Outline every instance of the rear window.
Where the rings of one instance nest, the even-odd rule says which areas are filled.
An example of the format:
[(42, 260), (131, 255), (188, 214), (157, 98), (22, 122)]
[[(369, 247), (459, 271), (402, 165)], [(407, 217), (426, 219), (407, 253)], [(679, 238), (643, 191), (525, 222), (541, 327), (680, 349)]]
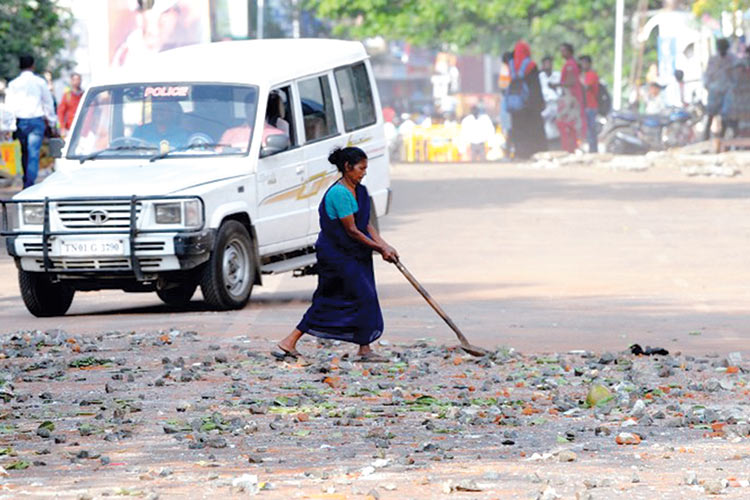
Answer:
[(298, 85), (302, 108), (305, 133), (307, 143), (333, 136), (338, 133), (328, 76), (322, 76), (300, 81)]
[(335, 71), (335, 77), (341, 101), (345, 127), (347, 132), (374, 124), (376, 120), (375, 109), (370, 81), (365, 63), (359, 63), (352, 66), (341, 68)]

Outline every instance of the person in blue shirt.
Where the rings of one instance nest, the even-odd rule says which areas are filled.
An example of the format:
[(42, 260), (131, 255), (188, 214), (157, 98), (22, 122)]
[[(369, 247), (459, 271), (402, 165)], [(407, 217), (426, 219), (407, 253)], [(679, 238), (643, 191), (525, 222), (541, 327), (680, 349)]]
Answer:
[(133, 137), (139, 139), (143, 140), (153, 145), (160, 145), (161, 141), (166, 141), (170, 148), (187, 146), (190, 134), (184, 127), (183, 122), (183, 113), (182, 108), (177, 101), (167, 100), (160, 101), (155, 99), (151, 105), (151, 111), (152, 119), (150, 123), (139, 126), (133, 133)]
[(370, 222), (370, 199), (367, 189), (361, 183), (366, 173), (368, 162), (366, 153), (357, 146), (334, 150), (329, 157), (329, 162), (336, 165), (343, 176), (327, 190), (319, 206), (320, 232), (316, 245), (318, 286), (314, 294), (312, 304), (294, 330), (278, 344), (272, 355), (280, 359), (288, 357), (296, 358), (301, 355), (296, 349), (297, 342), (305, 333), (321, 338), (345, 341), (359, 345), (358, 361), (383, 362), (388, 360), (372, 351), (370, 345), (382, 335), (384, 325), (375, 285), (372, 255), (374, 250), (379, 252), (385, 261), (396, 262), (399, 256), (395, 249), (385, 242)]

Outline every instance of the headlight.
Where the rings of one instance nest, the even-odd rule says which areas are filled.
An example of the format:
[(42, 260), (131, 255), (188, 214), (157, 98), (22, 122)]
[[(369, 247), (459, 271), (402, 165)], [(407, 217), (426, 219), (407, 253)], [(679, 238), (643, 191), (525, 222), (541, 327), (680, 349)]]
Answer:
[(23, 204), (22, 209), (23, 223), (29, 225), (39, 225), (43, 224), (44, 218), (44, 204)]
[(203, 216), (202, 207), (200, 201), (195, 199), (184, 202), (184, 224), (188, 227), (200, 227), (203, 223)]
[(180, 202), (171, 203), (155, 204), (155, 221), (159, 224), (180, 224), (182, 220), (182, 207)]

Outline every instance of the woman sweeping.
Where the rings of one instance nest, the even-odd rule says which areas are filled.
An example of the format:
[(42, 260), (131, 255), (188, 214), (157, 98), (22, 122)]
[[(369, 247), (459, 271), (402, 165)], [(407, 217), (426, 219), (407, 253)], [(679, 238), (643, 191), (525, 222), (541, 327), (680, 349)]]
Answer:
[(316, 245), (318, 285), (313, 297), (313, 302), (294, 331), (281, 341), (271, 354), (280, 359), (302, 356), (296, 349), (297, 342), (305, 333), (321, 338), (345, 341), (359, 345), (359, 361), (383, 362), (388, 360), (374, 352), (369, 345), (383, 334), (383, 320), (375, 286), (372, 256), (373, 250), (379, 252), (387, 262), (396, 262), (399, 254), (382, 239), (369, 220), (370, 212), (370, 198), (367, 190), (361, 183), (366, 173), (368, 162), (365, 152), (355, 146), (334, 150), (327, 160), (336, 166), (343, 176), (327, 190), (318, 209), (321, 229)]

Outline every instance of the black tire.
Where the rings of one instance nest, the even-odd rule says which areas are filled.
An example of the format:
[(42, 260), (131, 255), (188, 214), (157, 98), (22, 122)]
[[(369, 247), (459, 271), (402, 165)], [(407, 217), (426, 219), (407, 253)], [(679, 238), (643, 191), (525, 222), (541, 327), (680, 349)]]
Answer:
[(238, 221), (231, 220), (222, 224), (218, 232), (210, 260), (205, 264), (201, 274), (200, 285), (205, 300), (213, 309), (222, 310), (241, 309), (246, 305), (250, 297), (257, 272), (255, 265), (254, 249), (251, 238), (246, 227)]
[(176, 286), (169, 288), (157, 290), (157, 295), (165, 304), (176, 307), (181, 307), (187, 305), (193, 297), (197, 287), (197, 282), (183, 282)]
[(616, 132), (612, 132), (612, 133), (604, 137), (603, 142), (606, 153), (615, 154), (626, 154), (626, 149), (621, 139), (616, 136)]
[(74, 298), (75, 290), (68, 285), (61, 283), (54, 283), (50, 280), (49, 276), (43, 273), (35, 273), (19, 270), (18, 277), (22, 298), (29, 312), (37, 317), (51, 317), (64, 315), (68, 310)]

